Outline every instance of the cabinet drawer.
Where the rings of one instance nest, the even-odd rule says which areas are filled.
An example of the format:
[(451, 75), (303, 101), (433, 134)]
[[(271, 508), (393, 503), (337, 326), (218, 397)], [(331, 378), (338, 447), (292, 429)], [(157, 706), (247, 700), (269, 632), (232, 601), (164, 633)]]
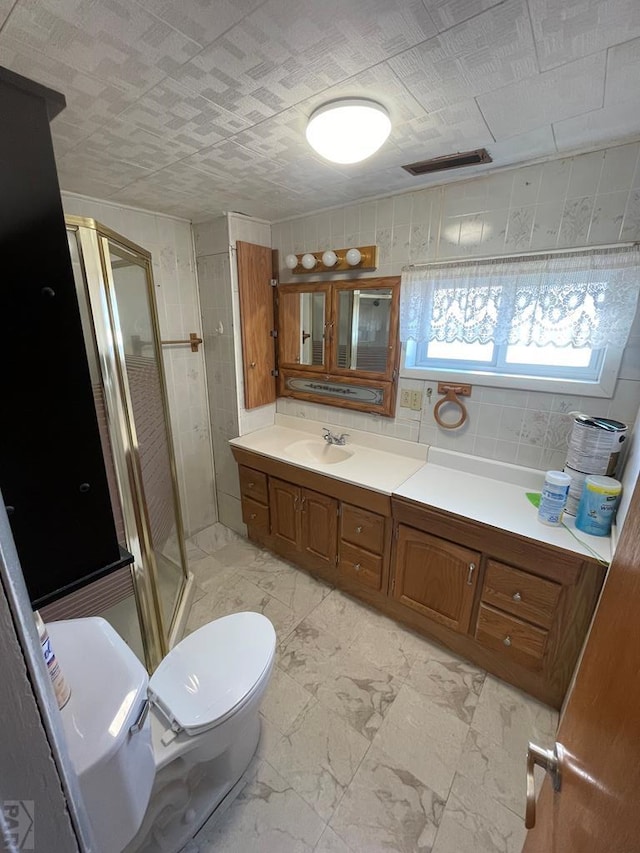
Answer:
[(241, 465), (239, 468), (240, 490), (242, 496), (250, 498), (263, 504), (268, 504), (268, 494), (267, 475), (262, 472)]
[(562, 588), (560, 584), (535, 576), (498, 562), (489, 559), (482, 594), (482, 601), (546, 628), (550, 628), (556, 607)]
[(341, 539), (376, 554), (382, 554), (384, 547), (385, 520), (383, 516), (351, 505), (343, 503), (341, 517)]
[(369, 552), (349, 544), (341, 539), (339, 547), (339, 572), (343, 575), (377, 590), (381, 588), (382, 572), (382, 557), (374, 555)]
[(475, 637), (479, 644), (499, 652), (506, 658), (533, 671), (539, 671), (542, 667), (543, 658), (547, 640), (548, 632), (482, 604), (479, 611)]
[(255, 501), (250, 498), (242, 497), (242, 514), (244, 523), (248, 526), (263, 529), (268, 531), (269, 527), (269, 507)]

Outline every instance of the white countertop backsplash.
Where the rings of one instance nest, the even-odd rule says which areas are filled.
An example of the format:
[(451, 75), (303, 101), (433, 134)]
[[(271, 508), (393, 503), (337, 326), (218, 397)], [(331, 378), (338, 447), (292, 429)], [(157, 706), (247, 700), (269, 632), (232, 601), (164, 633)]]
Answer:
[(596, 556), (609, 563), (611, 557), (611, 537), (596, 537), (575, 529), (574, 518), (564, 515), (565, 527), (549, 527), (538, 522), (536, 509), (526, 497), (526, 492), (541, 492), (545, 473), (538, 470), (352, 429), (346, 445), (354, 453), (348, 460), (332, 465), (303, 462), (287, 454), (287, 447), (300, 440), (316, 437), (320, 440), (324, 426), (339, 434), (344, 428), (327, 422), (318, 422), (277, 414), (275, 424), (232, 440), (232, 445), (385, 494), (392, 494), (509, 532), (586, 556)]

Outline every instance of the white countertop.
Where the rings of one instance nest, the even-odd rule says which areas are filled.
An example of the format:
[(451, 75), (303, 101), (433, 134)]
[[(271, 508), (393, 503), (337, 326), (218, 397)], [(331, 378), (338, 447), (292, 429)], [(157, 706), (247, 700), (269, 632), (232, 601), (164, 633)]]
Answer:
[[(345, 448), (353, 453), (349, 458), (336, 464), (302, 461), (288, 450), (294, 443), (318, 439), (318, 445), (322, 448), (322, 428), (325, 424), (277, 414), (275, 424), (229, 441), (232, 445), (388, 495), (392, 494), (509, 532), (586, 556), (599, 558), (609, 563), (611, 557), (611, 537), (596, 537), (575, 529), (574, 518), (564, 515), (565, 527), (549, 527), (538, 522), (536, 509), (526, 497), (526, 492), (541, 492), (545, 472), (406, 441), (351, 429)], [(326, 424), (334, 432), (343, 432), (340, 426)]]
[[(351, 429), (345, 449), (354, 452), (350, 458), (335, 465), (303, 461), (289, 453), (288, 448), (296, 442), (317, 438), (322, 448), (322, 423), (276, 414), (276, 424), (231, 440), (232, 445), (346, 482), (389, 495), (393, 493), (399, 485), (423, 466), (427, 458), (428, 446)], [(347, 430), (338, 426), (327, 424), (334, 432), (340, 433)]]
[(537, 510), (527, 498), (526, 492), (541, 492), (545, 472), (468, 457), (470, 468), (477, 468), (482, 474), (460, 469), (465, 464), (464, 454), (441, 451), (431, 448), (428, 463), (395, 490), (395, 495), (455, 514), (509, 532), (586, 556), (597, 557), (607, 562), (611, 559), (611, 538), (593, 536), (576, 529), (574, 517), (564, 514), (565, 526), (551, 527), (537, 521)]

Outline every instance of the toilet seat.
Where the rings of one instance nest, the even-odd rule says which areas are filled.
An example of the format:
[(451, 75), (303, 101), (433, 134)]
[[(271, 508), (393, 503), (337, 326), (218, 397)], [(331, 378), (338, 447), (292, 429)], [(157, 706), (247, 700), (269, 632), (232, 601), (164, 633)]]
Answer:
[(241, 612), (215, 620), (202, 627), (176, 645), (163, 660), (149, 681), (149, 700), (159, 709), (174, 731), (194, 736), (220, 724), (244, 705), (270, 671), (275, 652), (276, 636), (271, 622), (260, 613)]

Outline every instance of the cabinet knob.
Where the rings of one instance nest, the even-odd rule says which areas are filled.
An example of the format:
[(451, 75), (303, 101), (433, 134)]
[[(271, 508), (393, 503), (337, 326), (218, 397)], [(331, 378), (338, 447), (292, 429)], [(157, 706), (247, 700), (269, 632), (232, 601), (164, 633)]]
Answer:
[(360, 571), (361, 567), (361, 564), (359, 563), (355, 563), (354, 566), (355, 571)]
[(358, 534), (362, 533), (363, 528), (361, 527), (363, 526), (358, 526), (355, 528), (355, 532)]
[(248, 485), (248, 488), (253, 488), (255, 487), (255, 483), (254, 482), (250, 482), (246, 485)]
[(256, 363), (257, 362), (253, 361), (250, 364), (251, 369), (256, 367)]
[(522, 597), (520, 593), (519, 592), (515, 592), (512, 597), (514, 601), (519, 602), (522, 600)]
[(504, 638), (503, 643), (504, 645), (508, 647), (509, 647), (512, 645), (512, 641), (510, 636), (508, 635)]
[(472, 562), (472, 563), (469, 564), (468, 570), (467, 585), (472, 585), (473, 581), (473, 575), (476, 568), (476, 564)]
[(257, 514), (255, 512), (250, 514), (250, 520), (254, 520), (257, 516)]

